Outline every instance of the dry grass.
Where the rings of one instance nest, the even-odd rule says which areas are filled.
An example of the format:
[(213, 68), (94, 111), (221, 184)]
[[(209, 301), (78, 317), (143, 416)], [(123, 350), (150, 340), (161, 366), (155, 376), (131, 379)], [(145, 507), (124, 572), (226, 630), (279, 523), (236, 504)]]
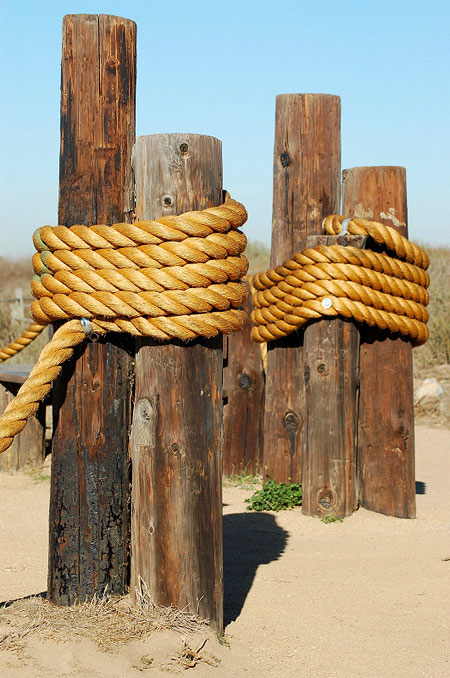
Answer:
[(110, 652), (131, 641), (145, 638), (155, 631), (168, 630), (183, 633), (193, 633), (206, 628), (207, 622), (196, 615), (170, 607), (159, 607), (153, 601), (146, 585), (141, 583), (136, 604), (132, 604), (130, 596), (95, 598), (91, 601), (72, 607), (60, 607), (51, 605), (47, 600), (39, 597), (33, 597), (17, 601), (0, 609), (0, 650), (21, 651), (25, 646), (28, 638), (34, 634), (61, 642), (73, 640), (74, 636), (86, 637), (94, 641), (101, 650)]
[(31, 260), (27, 258), (15, 259), (7, 259), (0, 256), (0, 297), (10, 297), (16, 287), (22, 287), (24, 291), (24, 295), (31, 296), (30, 287), (30, 283), (33, 276), (33, 272)]
[(424, 246), (430, 258), (430, 267), (429, 271), (431, 283), (429, 288), (430, 302), (428, 307), (430, 318), (428, 325), (430, 332), (430, 338), (426, 344), (414, 350), (415, 365), (420, 369), (432, 365), (450, 364), (450, 248), (436, 248), (428, 246)]
[(270, 249), (266, 244), (256, 241), (249, 241), (246, 248), (245, 253), (249, 261), (249, 268), (248, 273), (252, 275), (265, 270), (270, 267)]
[[(30, 259), (22, 259), (12, 260), (0, 258), (0, 348), (6, 345), (19, 336), (32, 322), (29, 314), (31, 302), (30, 284), (33, 274), (32, 266)], [(35, 363), (43, 347), (48, 342), (48, 331), (44, 330), (40, 336), (18, 355), (8, 360), (8, 364), (26, 363), (31, 364)], [(25, 302), (24, 307), (24, 314), (27, 320), (11, 320), (10, 305), (7, 300), (14, 297), (14, 289), (22, 287)]]

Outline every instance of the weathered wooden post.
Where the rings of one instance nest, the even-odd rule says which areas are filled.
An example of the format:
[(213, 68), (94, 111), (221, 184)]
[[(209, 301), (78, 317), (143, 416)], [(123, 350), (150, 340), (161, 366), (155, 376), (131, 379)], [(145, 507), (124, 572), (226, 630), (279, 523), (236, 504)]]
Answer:
[[(306, 515), (332, 515), (336, 517), (347, 517), (357, 508), (358, 501), (357, 482), (357, 445), (359, 378), (359, 349), (360, 339), (359, 330), (353, 322), (339, 318), (323, 318), (306, 326), (304, 332), (305, 410), (304, 447), (302, 461), (302, 512)], [(363, 248), (367, 239), (363, 236), (346, 236), (341, 237), (331, 236), (308, 236), (307, 243), (308, 247), (339, 245)]]
[[(129, 393), (131, 370), (130, 347), (135, 345), (127, 336), (108, 334), (106, 341), (90, 343), (76, 350), (74, 358), (64, 365), (62, 374), (54, 386), (54, 426), (50, 512), (50, 532), (48, 597), (53, 603), (70, 605), (102, 592), (123, 593), (127, 586), (129, 514), (128, 428), (130, 403)], [(131, 156), (135, 135), (136, 25), (131, 20), (105, 15), (67, 15), (63, 22), (61, 101), (61, 147), (58, 221), (62, 225), (130, 222), (134, 203)]]
[[(157, 604), (170, 605), (200, 613), (219, 632), (223, 632), (222, 497), (221, 487), (223, 430), (222, 407), (222, 336), (212, 339), (198, 339), (185, 343), (175, 340), (163, 343), (147, 339), (139, 340), (136, 358), (135, 401), (131, 442), (132, 472), (132, 540), (131, 586), (134, 590), (142, 580), (147, 583)], [(162, 134), (138, 138), (134, 156), (136, 180), (136, 211), (138, 219), (151, 219), (219, 205), (222, 200), (222, 165), (220, 141), (211, 137), (187, 134)]]
[(250, 315), (252, 308), (250, 286), (247, 281), (248, 293), (245, 308), (249, 317), (241, 331), (224, 337), (224, 433), (223, 474), (230, 475), (239, 473), (258, 474), (262, 471), (261, 459), (262, 455), (265, 376), (260, 345), (252, 341), (250, 335), (251, 326)]
[[(402, 338), (390, 336), (376, 329), (363, 327), (361, 331), (359, 441), (358, 452), (359, 462), (360, 502), (363, 507), (389, 515), (407, 518), (415, 518), (414, 422), (412, 352), (411, 344)], [(401, 167), (358, 167), (343, 172), (343, 215), (373, 219), (393, 228), (407, 237), (406, 171)]]
[[(0, 471), (11, 473), (29, 468), (38, 467), (43, 463), (45, 455), (45, 404), (41, 403), (36, 414), (30, 417), (24, 429), (14, 440), (10, 448), (0, 456)], [(10, 366), (1, 366), (0, 371), (0, 412), (3, 412), (17, 393), (20, 387), (26, 380), (31, 369), (31, 365), (14, 365)]]
[[(306, 236), (320, 234), (322, 220), (326, 215), (339, 212), (340, 188), (340, 98), (332, 95), (314, 94), (288, 94), (277, 96), (274, 157), (274, 182), (271, 266), (276, 266), (306, 246)], [(303, 332), (297, 332), (285, 338), (268, 343), (264, 428), (264, 447), (263, 462), (268, 468), (268, 474), (278, 480), (297, 481), (301, 479), (301, 459), (304, 442), (305, 390), (303, 350)]]

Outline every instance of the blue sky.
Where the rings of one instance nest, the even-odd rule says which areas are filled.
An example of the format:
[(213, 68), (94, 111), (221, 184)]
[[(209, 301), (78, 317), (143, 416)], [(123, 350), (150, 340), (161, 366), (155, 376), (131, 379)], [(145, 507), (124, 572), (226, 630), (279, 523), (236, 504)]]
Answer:
[(446, 0), (379, 0), (237, 0), (166, 0), (91, 2), (0, 0), (1, 97), (0, 135), (2, 224), (0, 228), (0, 256), (32, 254), (31, 235), (37, 226), (57, 223), (60, 72), (62, 17), (70, 13), (116, 14), (135, 20), (138, 30), (137, 134), (184, 132), (214, 135), (223, 141), (224, 184), (233, 196), (245, 203), (250, 215), (246, 231), (249, 238), (270, 243), (275, 97), (279, 93), (314, 92), (337, 94), (342, 98), (342, 168), (369, 165), (403, 165), (407, 170), (410, 238), (432, 244), (449, 244), (450, 134), (449, 53), (450, 3)]

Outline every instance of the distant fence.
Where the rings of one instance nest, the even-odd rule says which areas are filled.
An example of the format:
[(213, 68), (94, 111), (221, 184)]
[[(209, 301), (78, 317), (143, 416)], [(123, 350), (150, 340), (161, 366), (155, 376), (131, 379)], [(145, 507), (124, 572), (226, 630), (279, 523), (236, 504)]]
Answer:
[(7, 307), (10, 315), (11, 322), (28, 321), (30, 320), (28, 310), (29, 306), (33, 300), (33, 297), (24, 294), (23, 288), (19, 287), (14, 289), (13, 296), (7, 297), (0, 297), (0, 306)]

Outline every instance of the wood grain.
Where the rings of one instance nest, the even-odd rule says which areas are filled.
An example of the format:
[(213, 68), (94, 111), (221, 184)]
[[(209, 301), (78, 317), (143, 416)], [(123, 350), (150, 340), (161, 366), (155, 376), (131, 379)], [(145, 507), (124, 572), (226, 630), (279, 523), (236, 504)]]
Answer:
[[(370, 329), (363, 329), (361, 336), (360, 371), (359, 458), (360, 503), (365, 508), (389, 515), (407, 518), (415, 517), (414, 409), (413, 404), (413, 377), (411, 344), (401, 338)], [(343, 171), (343, 211), (345, 215), (375, 219), (398, 230), (402, 235), (407, 236), (406, 170), (401, 167), (359, 167)]]
[[(278, 265), (297, 251), (306, 247), (306, 236), (321, 233), (321, 221), (327, 214), (339, 212), (340, 194), (340, 100), (338, 96), (317, 94), (287, 94), (277, 96), (276, 109), (274, 163), (273, 222), (272, 233), (271, 266)], [(303, 332), (297, 332), (284, 339), (268, 343), (266, 393), (265, 399), (263, 464), (268, 467), (267, 473), (279, 481), (301, 481), (301, 455), (303, 447), (304, 399)]]
[[(61, 375), (54, 387), (54, 432), (52, 448), (52, 465), (48, 597), (54, 603), (68, 605), (108, 592), (120, 594), (127, 590), (129, 539), (129, 487), (128, 438), (133, 342), (124, 335), (108, 334), (107, 340), (78, 347), (72, 360), (65, 364)], [(102, 15), (67, 15), (63, 22), (61, 101), (61, 141), (58, 221), (62, 225), (105, 223), (131, 221), (134, 201), (131, 156), (135, 133), (136, 30), (134, 22), (118, 17)]]
[(225, 350), (223, 380), (224, 378), (224, 438), (223, 473), (229, 476), (242, 473), (251, 474), (258, 474), (262, 472), (263, 425), (265, 378), (260, 345), (252, 341), (250, 337), (251, 326), (250, 315), (253, 308), (249, 283), (246, 282), (248, 292), (245, 307), (248, 317), (241, 331), (224, 337)]
[[(350, 515), (358, 506), (357, 477), (357, 449), (359, 382), (359, 352), (360, 336), (358, 327), (353, 322), (337, 318), (323, 319), (307, 325), (304, 332), (305, 414), (304, 445), (302, 463), (302, 511), (305, 515), (332, 516), (339, 518)], [(362, 236), (308, 236), (307, 247), (338, 244), (360, 248), (365, 246), (366, 238)]]
[[(198, 339), (185, 344), (178, 341), (160, 343), (152, 340), (139, 340), (136, 361), (135, 403), (131, 442), (132, 470), (132, 546), (131, 585), (134, 590), (142, 579), (147, 583), (156, 602), (163, 605), (172, 605), (195, 612), (206, 618), (219, 633), (223, 633), (222, 497), (221, 492), (223, 428), (222, 403), (222, 336), (214, 339)], [(221, 144), (217, 139), (198, 135), (164, 134), (137, 138), (135, 157), (137, 219), (150, 219), (218, 205), (222, 198), (222, 175)]]

